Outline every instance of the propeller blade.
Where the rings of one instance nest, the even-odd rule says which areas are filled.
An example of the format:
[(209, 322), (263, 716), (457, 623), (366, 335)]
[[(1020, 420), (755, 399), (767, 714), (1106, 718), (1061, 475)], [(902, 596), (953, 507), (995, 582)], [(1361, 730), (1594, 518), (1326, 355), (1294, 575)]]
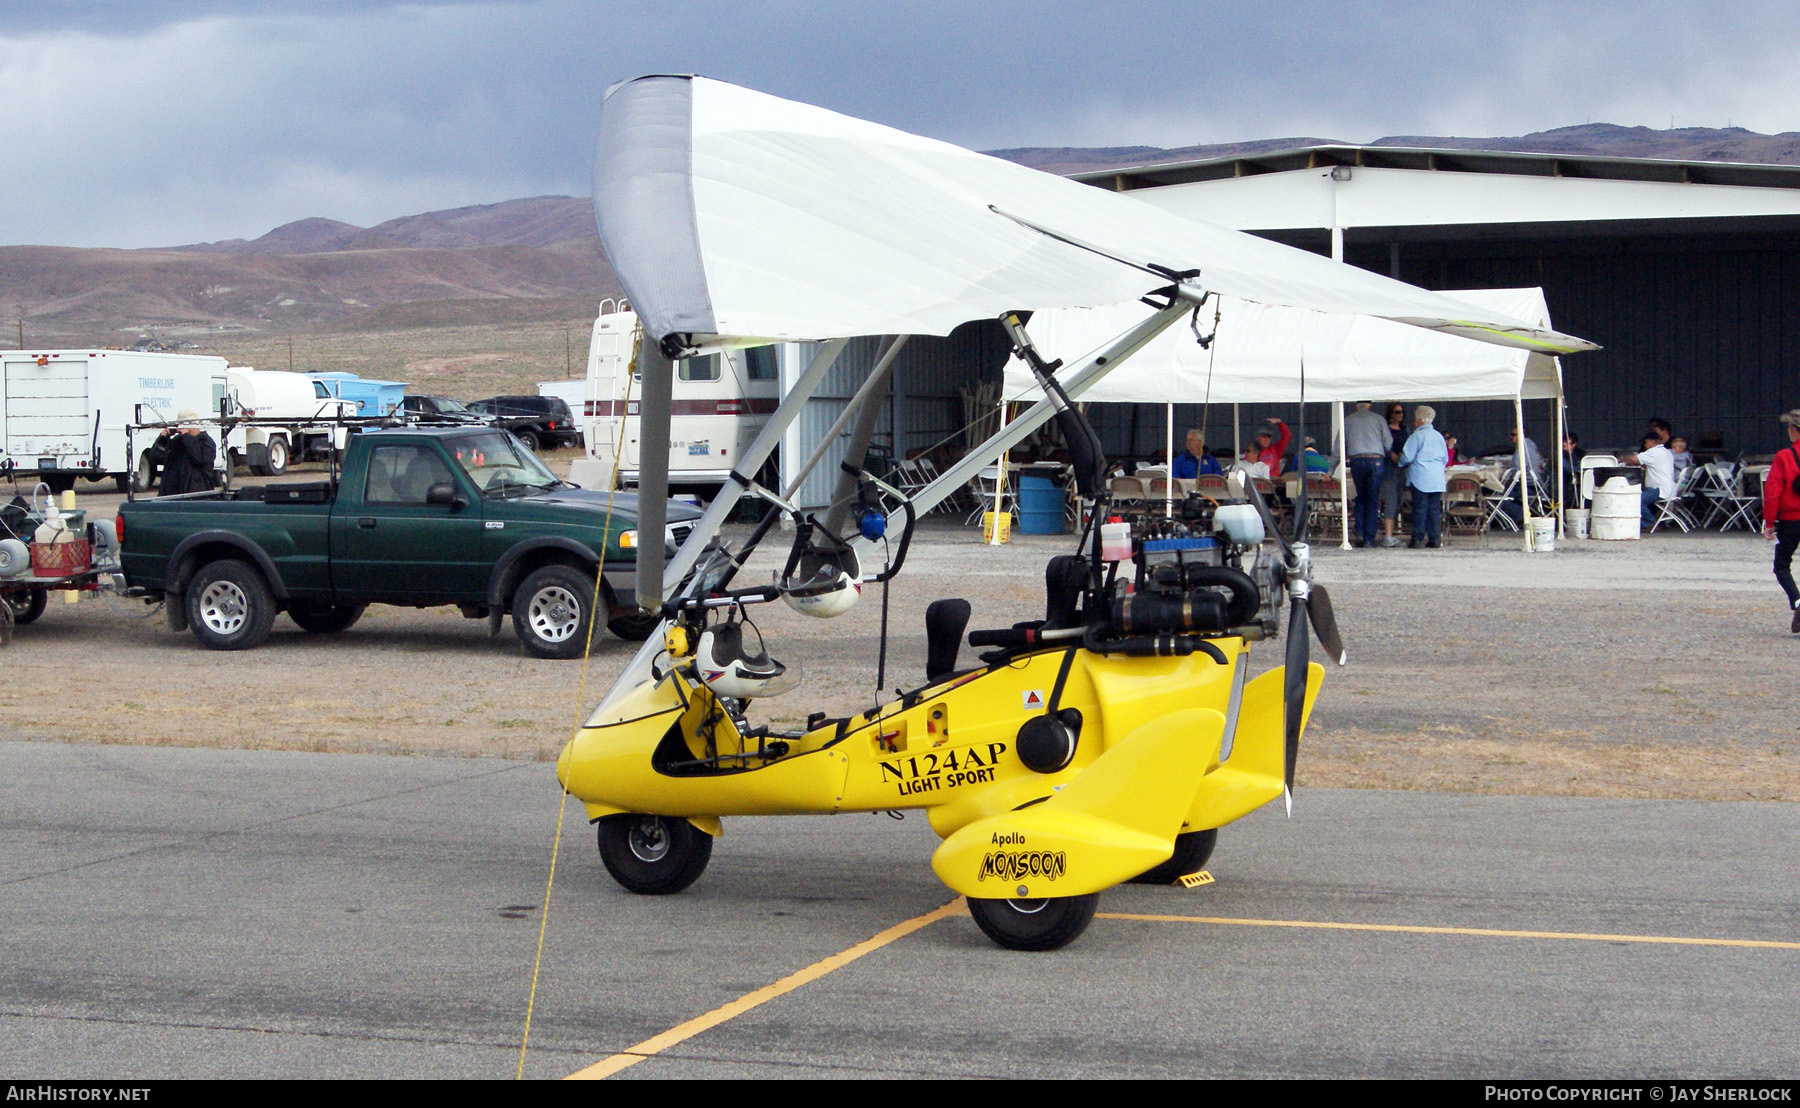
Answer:
[(1341, 667), (1347, 663), (1347, 656), (1339, 633), (1329, 595), (1323, 585), (1313, 584), (1307, 602), (1309, 621), (1321, 644), (1334, 662)]
[(1264, 523), (1266, 534), (1274, 537), (1282, 549), (1285, 560), (1291, 560), (1292, 549), (1287, 538), (1278, 527), (1271, 511), (1249, 474), (1242, 474), (1243, 481), (1247, 496), (1258, 512)]
[(1296, 597), (1292, 603), (1287, 635), (1284, 682), (1285, 757), (1284, 775), (1287, 812), (1291, 815), (1293, 785), (1304, 712), (1309, 660), (1309, 633), (1306, 601)]

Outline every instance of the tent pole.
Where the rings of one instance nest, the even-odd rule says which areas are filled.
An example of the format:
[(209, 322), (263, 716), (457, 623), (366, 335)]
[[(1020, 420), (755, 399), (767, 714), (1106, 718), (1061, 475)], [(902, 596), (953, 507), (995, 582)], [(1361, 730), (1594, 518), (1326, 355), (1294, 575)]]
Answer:
[(1514, 399), (1515, 415), (1515, 425), (1518, 431), (1517, 455), (1521, 513), (1521, 529), (1523, 533), (1523, 550), (1529, 552), (1533, 550), (1529, 496), (1529, 483), (1531, 475), (1527, 465), (1526, 441), (1527, 437), (1522, 412), (1522, 394), (1516, 394)]
[(1165, 490), (1165, 518), (1172, 518), (1172, 493), (1174, 477), (1173, 468), (1173, 416), (1174, 406), (1172, 402), (1166, 405), (1165, 430), (1165, 459), (1166, 467)]
[[(1003, 503), (1007, 456), (1011, 446), (1001, 445), (999, 449), (996, 465), (997, 472), (992, 513), (994, 521), (988, 545), (999, 545), (1003, 542), (1000, 516)], [(999, 402), (998, 419), (999, 433), (1003, 435), (1007, 425), (1007, 405), (1003, 393)]]
[(1345, 424), (1346, 417), (1344, 403), (1341, 401), (1334, 405), (1334, 437), (1337, 444), (1339, 458), (1336, 468), (1336, 473), (1340, 486), (1341, 550), (1351, 550), (1348, 510), (1349, 502), (1348, 488), (1350, 483), (1348, 478)]
[(1555, 501), (1555, 509), (1559, 539), (1566, 540), (1566, 506), (1562, 499), (1564, 494), (1564, 481), (1562, 476), (1563, 454), (1563, 444), (1566, 437), (1566, 417), (1560, 369), (1560, 359), (1555, 359), (1556, 373), (1556, 395), (1554, 401), (1556, 412), (1556, 445), (1558, 462)]

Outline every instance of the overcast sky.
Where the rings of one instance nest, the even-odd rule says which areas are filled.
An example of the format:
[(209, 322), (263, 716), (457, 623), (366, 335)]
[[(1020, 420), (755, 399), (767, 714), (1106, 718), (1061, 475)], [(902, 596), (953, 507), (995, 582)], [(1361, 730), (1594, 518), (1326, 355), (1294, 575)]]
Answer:
[(426, 210), (550, 193), (587, 194), (598, 98), (610, 82), (647, 72), (696, 72), (981, 149), (1034, 145), (1183, 145), (1303, 134), (1361, 142), (1393, 134), (1510, 135), (1592, 121), (1654, 126), (1742, 126), (1768, 132), (1800, 129), (1800, 3), (1741, 0), (1737, 3), (1425, 2), (1076, 2), (689, 3), (661, 0), (423, 3), (317, 0), (302, 4), (227, 0), (0, 0), (0, 242), (135, 247), (257, 236), (282, 223), (315, 214), (363, 225)]

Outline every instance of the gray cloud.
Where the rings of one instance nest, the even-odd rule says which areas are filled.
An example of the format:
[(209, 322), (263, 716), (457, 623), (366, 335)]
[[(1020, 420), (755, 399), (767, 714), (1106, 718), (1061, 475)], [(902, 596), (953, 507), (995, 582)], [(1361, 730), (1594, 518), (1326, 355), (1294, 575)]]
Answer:
[(644, 72), (698, 72), (979, 148), (1031, 145), (1169, 145), (1305, 134), (1360, 140), (1398, 133), (1510, 134), (1592, 120), (1790, 130), (1800, 91), (1800, 8), (1763, 2), (1708, 8), (1687, 4), (1222, 4), (1150, 0), (1138, 3), (822, 3), (708, 4), (622, 0), (618, 2), (257, 4), (224, 0), (9, 4), (0, 10), (0, 145), (30, 171), (0, 178), (0, 237), (7, 241), (138, 246), (257, 234), (288, 220), (316, 214), (364, 224), (421, 210), (549, 192), (586, 193), (596, 104), (608, 83)]

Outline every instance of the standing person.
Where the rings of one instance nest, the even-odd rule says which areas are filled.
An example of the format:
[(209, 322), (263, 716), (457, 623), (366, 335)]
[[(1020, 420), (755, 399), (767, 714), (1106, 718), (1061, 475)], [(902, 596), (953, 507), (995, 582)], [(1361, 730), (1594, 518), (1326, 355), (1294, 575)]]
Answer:
[(1354, 526), (1357, 545), (1366, 547), (1375, 544), (1380, 518), (1380, 494), (1386, 466), (1386, 457), (1392, 438), (1387, 422), (1372, 410), (1372, 401), (1358, 401), (1354, 412), (1344, 417), (1344, 435), (1351, 478), (1355, 485)]
[(1441, 546), (1441, 504), (1446, 485), (1447, 446), (1443, 437), (1434, 427), (1435, 411), (1431, 406), (1421, 405), (1415, 409), (1414, 428), (1406, 440), (1401, 458), (1413, 496), (1411, 548)]
[(1267, 466), (1269, 477), (1278, 476), (1282, 471), (1282, 459), (1291, 441), (1291, 431), (1283, 421), (1275, 417), (1269, 417), (1266, 422), (1276, 428), (1277, 434), (1265, 429), (1256, 432), (1251, 446), (1246, 449), (1242, 460), (1249, 463), (1262, 462)]
[(1641, 496), (1641, 525), (1647, 529), (1655, 525), (1658, 512), (1656, 505), (1662, 500), (1673, 496), (1675, 489), (1674, 456), (1667, 446), (1653, 436), (1644, 438), (1645, 446), (1636, 454), (1626, 455), (1620, 460), (1629, 465), (1641, 465), (1644, 469), (1644, 484)]
[(1396, 401), (1387, 408), (1387, 425), (1390, 435), (1390, 444), (1387, 456), (1388, 468), (1382, 481), (1380, 502), (1384, 536), (1379, 544), (1384, 547), (1396, 547), (1400, 544), (1394, 533), (1399, 514), (1400, 503), (1405, 482), (1404, 468), (1400, 460), (1408, 434), (1405, 424), (1405, 407)]
[(1204, 435), (1200, 429), (1190, 429), (1186, 435), (1184, 452), (1174, 459), (1173, 477), (1180, 479), (1194, 479), (1203, 474), (1218, 475), (1223, 472), (1217, 460), (1206, 451)]
[(177, 427), (165, 429), (145, 452), (153, 464), (162, 466), (159, 495), (165, 496), (209, 490), (213, 487), (213, 476), (217, 450), (215, 441), (197, 425), (200, 417), (194, 410), (182, 409), (176, 416)]
[(1785, 428), (1789, 442), (1788, 447), (1776, 453), (1763, 483), (1764, 511), (1764, 535), (1775, 541), (1774, 574), (1784, 591), (1792, 613), (1790, 632), (1800, 636), (1800, 592), (1792, 573), (1792, 563), (1796, 549), (1800, 544), (1800, 409), (1793, 409), (1778, 418)]

